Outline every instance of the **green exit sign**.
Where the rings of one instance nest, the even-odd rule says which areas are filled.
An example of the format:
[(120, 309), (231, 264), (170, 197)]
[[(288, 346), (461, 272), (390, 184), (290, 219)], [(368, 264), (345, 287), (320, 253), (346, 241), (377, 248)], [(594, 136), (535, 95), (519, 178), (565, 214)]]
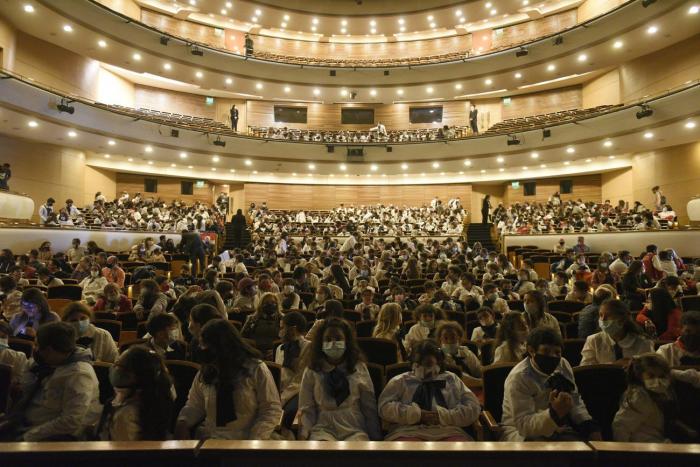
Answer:
[(197, 180), (195, 183), (195, 186), (198, 188), (204, 188), (205, 186), (205, 181), (201, 180)]
[(511, 97), (504, 97), (502, 101), (503, 105), (508, 106), (511, 104)]
[(205, 99), (205, 104), (209, 106), (213, 105), (214, 103), (214, 97), (207, 96)]

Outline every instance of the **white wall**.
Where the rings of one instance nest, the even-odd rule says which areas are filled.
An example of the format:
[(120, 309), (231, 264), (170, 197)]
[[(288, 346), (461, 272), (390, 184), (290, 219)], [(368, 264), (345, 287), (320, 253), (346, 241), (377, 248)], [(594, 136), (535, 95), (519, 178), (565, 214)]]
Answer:
[(4, 192), (0, 192), (0, 218), (9, 219), (20, 219), (29, 220), (32, 216), (34, 212), (34, 201), (30, 197)]
[(700, 257), (700, 230), (674, 230), (670, 231), (628, 232), (601, 233), (526, 235), (508, 235), (504, 237), (505, 248), (512, 245), (523, 246), (536, 246), (543, 249), (553, 249), (560, 238), (564, 238), (568, 247), (576, 244), (579, 235), (584, 236), (586, 244), (591, 247), (592, 252), (597, 253), (608, 251), (614, 253), (621, 250), (627, 250), (636, 256), (645, 250), (646, 245), (655, 244), (660, 248), (672, 248), (681, 256)]

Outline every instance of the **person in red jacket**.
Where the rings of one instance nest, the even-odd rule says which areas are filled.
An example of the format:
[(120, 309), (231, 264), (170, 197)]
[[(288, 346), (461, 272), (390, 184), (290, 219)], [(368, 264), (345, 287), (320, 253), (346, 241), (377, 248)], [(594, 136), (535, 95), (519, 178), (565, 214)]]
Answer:
[(644, 267), (644, 273), (648, 279), (654, 283), (662, 279), (664, 275), (663, 271), (659, 270), (654, 267), (654, 263), (653, 259), (657, 254), (658, 250), (657, 246), (652, 244), (646, 247), (646, 253), (642, 260)]
[(638, 314), (635, 320), (650, 331), (654, 331), (660, 340), (672, 341), (677, 339), (680, 335), (681, 331), (681, 324), (680, 324), (682, 312), (666, 288), (652, 288), (649, 294), (649, 300)]
[(109, 283), (104, 287), (102, 295), (98, 300), (93, 308), (93, 311), (100, 311), (116, 313), (131, 312), (132, 310), (132, 304), (130, 299), (126, 295), (122, 294), (118, 286), (114, 283)]

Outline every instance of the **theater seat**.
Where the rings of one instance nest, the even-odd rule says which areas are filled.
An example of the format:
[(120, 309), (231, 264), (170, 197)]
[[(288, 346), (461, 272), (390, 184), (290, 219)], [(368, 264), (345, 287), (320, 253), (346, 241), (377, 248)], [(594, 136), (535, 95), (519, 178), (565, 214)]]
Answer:
[(384, 373), (385, 379), (387, 383), (392, 379), (397, 376), (406, 372), (410, 371), (412, 367), (412, 362), (400, 362), (402, 363), (397, 363), (385, 366)]
[(180, 360), (166, 360), (165, 364), (171, 376), (176, 392), (176, 397), (173, 409), (173, 423), (174, 423), (180, 411), (187, 401), (190, 389), (198, 371), (200, 370), (200, 365), (192, 362)]
[(145, 344), (149, 340), (140, 338), (119, 345), (119, 353), (122, 354), (132, 346)]
[(484, 396), (484, 409), (490, 413), (490, 414), (497, 423), (500, 423), (502, 418), (502, 409), (504, 394), (504, 384), (506, 379), (510, 372), (514, 367), (516, 363), (498, 363), (484, 367), (482, 373)]
[(585, 343), (586, 339), (580, 339), (574, 338), (568, 339), (567, 337), (563, 342), (562, 356), (570, 363), (573, 368), (579, 365), (582, 358), (581, 351)]
[(122, 323), (117, 320), (95, 319), (93, 323), (96, 327), (106, 330), (110, 333), (114, 341), (118, 343), (121, 337), (121, 333)]
[(562, 312), (573, 313), (581, 311), (586, 305), (579, 302), (563, 300), (557, 301), (548, 302), (548, 310), (551, 312), (555, 311)]
[(398, 348), (397, 343), (386, 339), (382, 339), (370, 337), (366, 338), (358, 338), (358, 344), (369, 362), (378, 364), (384, 366), (395, 364), (398, 360)]
[(281, 390), (281, 379), (282, 365), (272, 362), (266, 360), (264, 362), (270, 371), (275, 382), (278, 392), (282, 391)]
[(691, 311), (700, 311), (700, 295), (690, 295), (681, 297), (681, 307), (684, 312)]
[(9, 399), (11, 385), (12, 375), (12, 366), (4, 364), (0, 364), (0, 413), (5, 413)]
[(380, 365), (369, 362), (367, 362), (366, 365), (371, 378), (372, 379), (375, 396), (378, 399), (386, 384), (384, 367)]
[(357, 337), (372, 337), (372, 333), (376, 324), (376, 320), (366, 320), (364, 321), (360, 321), (355, 324), (355, 326)]
[(601, 425), (603, 440), (612, 440), (612, 430), (611, 425), (619, 406), (620, 399), (627, 386), (625, 371), (622, 366), (614, 364), (600, 364), (573, 368), (576, 385), (590, 415)]
[[(695, 430), (700, 432), (700, 417), (697, 416), (700, 414), (700, 389), (687, 382), (674, 379), (673, 386), (678, 400), (682, 402), (682, 409), (678, 415), (680, 420)], [(700, 372), (700, 367), (682, 367), (677, 369), (694, 369)]]
[(75, 301), (80, 301), (82, 297), (82, 288), (77, 285), (61, 285), (57, 286), (49, 287), (47, 294), (48, 299), (60, 298)]
[(8, 340), (8, 344), (10, 348), (16, 351), (24, 353), (29, 360), (32, 356), (35, 344), (33, 340), (21, 338), (16, 338), (10, 337)]
[(114, 397), (115, 393), (109, 378), (109, 373), (113, 364), (108, 362), (93, 362), (92, 365), (98, 380), (99, 388), (99, 398), (101, 405), (107, 403), (110, 399)]

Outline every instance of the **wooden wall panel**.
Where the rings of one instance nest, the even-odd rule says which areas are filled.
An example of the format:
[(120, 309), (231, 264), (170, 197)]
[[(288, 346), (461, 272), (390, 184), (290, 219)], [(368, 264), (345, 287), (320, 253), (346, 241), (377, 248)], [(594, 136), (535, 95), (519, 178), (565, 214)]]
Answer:
[(348, 186), (307, 185), (263, 184), (245, 183), (245, 200), (246, 206), (252, 202), (259, 204), (266, 200), (268, 207), (275, 209), (304, 209), (309, 210), (318, 209), (323, 210), (338, 207), (342, 204), (346, 206), (353, 206), (381, 204), (391, 204), (415, 207), (427, 204), (437, 195), (444, 202), (453, 197), (460, 197), (464, 206), (470, 207), (471, 185), (466, 184), (444, 185), (410, 185)]
[[(302, 129), (341, 130), (367, 130), (374, 125), (341, 125), (341, 108), (374, 108), (375, 123), (380, 121), (389, 129), (413, 129), (432, 128), (444, 125), (464, 126), (468, 124), (469, 101), (459, 101), (412, 104), (331, 104), (309, 103), (296, 103), (250, 100), (246, 104), (247, 125), (255, 127), (284, 127)], [(443, 120), (439, 125), (431, 124), (409, 124), (409, 107), (433, 106), (431, 105), (443, 106)], [(307, 124), (279, 123), (274, 122), (274, 109), (275, 105), (307, 107)]]
[[(162, 177), (138, 174), (120, 173), (116, 173), (116, 188), (117, 194), (126, 191), (132, 196), (136, 193), (140, 193), (145, 197), (160, 198), (166, 202), (170, 202), (174, 200), (182, 200), (190, 204), (196, 201), (211, 204), (215, 195), (222, 191), (221, 187), (216, 186), (205, 180), (203, 188), (194, 187), (193, 191), (194, 195), (181, 195), (181, 181), (195, 181), (194, 179), (170, 177)], [(144, 180), (147, 178), (154, 178), (158, 180), (157, 193), (144, 193)]]
[(564, 12), (525, 22), (499, 29), (493, 31), (492, 45), (495, 49), (532, 40), (537, 38), (555, 33), (562, 30), (576, 25), (577, 21), (577, 11), (573, 9)]
[(602, 13), (613, 9), (627, 1), (628, 0), (585, 0), (577, 9), (578, 22), (580, 23), (600, 15)]
[(224, 30), (190, 21), (180, 20), (170, 16), (161, 14), (151, 10), (146, 9), (142, 9), (141, 14), (141, 22), (174, 36), (188, 39), (222, 49), (225, 49), (225, 37)]
[(510, 105), (503, 105), (502, 110), (502, 117), (504, 120), (512, 118), (516, 118), (579, 108), (582, 107), (582, 89), (580, 85), (536, 93), (517, 96), (512, 96)]
[[(513, 189), (510, 182), (506, 184), (504, 192), (503, 200), (506, 205), (510, 204), (527, 202), (532, 203), (546, 203), (550, 196), (559, 191), (560, 185), (560, 180), (573, 180), (573, 193), (568, 195), (564, 194), (561, 195), (562, 200), (574, 200), (579, 199), (586, 201), (602, 202), (601, 174), (591, 174), (593, 175), (563, 177), (540, 179), (520, 179), (520, 186), (518, 190)], [(524, 196), (524, 182), (536, 181), (536, 196)]]

